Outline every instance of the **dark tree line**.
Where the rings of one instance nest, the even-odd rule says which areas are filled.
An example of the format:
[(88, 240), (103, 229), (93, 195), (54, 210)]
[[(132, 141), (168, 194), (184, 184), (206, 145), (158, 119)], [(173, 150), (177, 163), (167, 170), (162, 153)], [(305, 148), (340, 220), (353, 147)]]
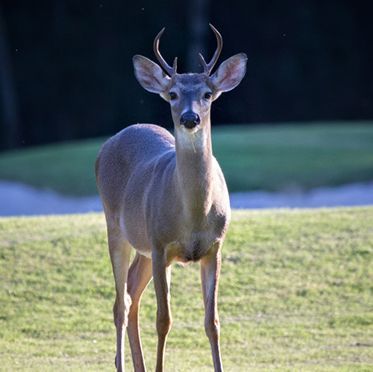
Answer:
[(320, 1), (252, 1), (194, 0), (189, 2), (144, 0), (139, 2), (95, 0), (53, 0), (47, 1), (3, 0), (0, 4), (0, 149), (96, 136), (107, 136), (129, 124), (137, 122), (152, 122), (170, 126), (171, 120), (167, 105), (158, 98), (142, 90), (133, 77), (131, 57), (138, 53), (154, 59), (152, 51), (152, 39), (163, 26), (168, 26), (160, 44), (163, 55), (170, 61), (178, 55), (180, 70), (198, 69), (198, 50), (209, 58), (215, 47), (215, 40), (208, 28), (208, 22), (212, 22), (224, 35), (224, 47), (221, 60), (239, 52), (246, 52), (249, 58), (247, 76), (240, 88), (216, 102), (213, 113), (214, 123), (246, 123), (300, 121), (373, 119), (373, 24), (371, 17), (373, 6), (369, 1), (330, 0)]

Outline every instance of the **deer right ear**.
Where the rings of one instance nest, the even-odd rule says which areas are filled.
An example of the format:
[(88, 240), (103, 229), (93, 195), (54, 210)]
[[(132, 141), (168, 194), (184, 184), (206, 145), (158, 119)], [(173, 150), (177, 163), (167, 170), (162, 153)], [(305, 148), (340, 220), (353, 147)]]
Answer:
[(133, 60), (134, 70), (136, 78), (142, 87), (149, 92), (161, 94), (166, 90), (169, 84), (170, 79), (156, 63), (145, 57), (140, 55), (134, 55)]

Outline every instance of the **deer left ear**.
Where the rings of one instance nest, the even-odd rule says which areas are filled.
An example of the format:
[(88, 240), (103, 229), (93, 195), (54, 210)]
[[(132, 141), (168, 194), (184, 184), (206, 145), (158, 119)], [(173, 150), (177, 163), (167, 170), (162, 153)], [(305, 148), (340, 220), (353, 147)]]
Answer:
[(235, 88), (241, 81), (245, 75), (246, 71), (247, 56), (243, 53), (240, 53), (231, 57), (225, 61), (221, 64), (216, 72), (211, 76), (210, 80), (213, 86), (218, 93), (227, 92)]

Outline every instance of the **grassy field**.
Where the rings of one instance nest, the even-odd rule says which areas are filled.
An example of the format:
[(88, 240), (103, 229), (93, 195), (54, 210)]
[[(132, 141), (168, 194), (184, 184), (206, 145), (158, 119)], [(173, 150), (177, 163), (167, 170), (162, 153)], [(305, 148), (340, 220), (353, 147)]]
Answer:
[[(368, 371), (373, 369), (373, 268), (372, 264), (373, 244), (373, 207), (364, 208), (319, 210), (235, 211), (231, 227), (223, 252), (223, 263), (219, 302), (222, 327), (222, 355), (226, 371)], [(0, 371), (109, 371), (113, 370), (115, 333), (112, 321), (113, 283), (106, 245), (104, 217), (100, 214), (28, 218), (0, 218)], [(167, 371), (212, 371), (208, 341), (203, 332), (203, 311), (200, 290), (198, 265), (194, 264), (186, 267), (173, 266), (172, 302), (174, 325), (169, 337), (166, 360)], [(152, 283), (144, 295), (141, 313), (141, 326), (148, 370), (154, 370), (156, 341), (155, 324), (155, 301)]]
[[(260, 126), (255, 127), (235, 126), (218, 127), (213, 129), (214, 152), (222, 166), (227, 179), (230, 191), (241, 191), (255, 189), (280, 190), (296, 187), (306, 189), (323, 185), (335, 185), (352, 182), (373, 180), (373, 124), (368, 122), (363, 122), (334, 124), (324, 123), (313, 125)], [(94, 177), (94, 163), (98, 150), (104, 139), (68, 143), (0, 154), (0, 179), (17, 181), (43, 188), (49, 188), (65, 194), (76, 195), (90, 195), (96, 192)]]

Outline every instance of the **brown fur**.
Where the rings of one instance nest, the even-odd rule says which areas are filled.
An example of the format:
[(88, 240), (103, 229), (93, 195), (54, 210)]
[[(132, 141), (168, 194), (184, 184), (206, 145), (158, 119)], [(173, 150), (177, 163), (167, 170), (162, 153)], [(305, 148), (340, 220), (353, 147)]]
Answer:
[[(157, 301), (157, 330), (158, 334), (157, 371), (163, 371), (166, 339), (171, 326), (170, 294), (171, 262), (176, 261), (183, 262), (200, 261), (203, 294), (206, 312), (205, 319), (206, 333), (210, 341), (215, 371), (223, 371), (219, 343), (219, 322), (217, 310), (217, 296), (221, 259), (221, 248), (230, 220), (229, 196), (223, 174), (212, 152), (210, 114), (211, 102), (223, 92), (231, 89), (243, 78), (246, 62), (245, 55), (237, 55), (225, 62), (214, 76), (210, 77), (206, 74), (175, 74), (170, 78), (165, 76), (157, 65), (144, 57), (134, 56), (135, 73), (141, 85), (149, 91), (158, 93), (170, 103), (175, 130), (175, 138), (166, 130), (153, 124), (139, 124), (128, 127), (111, 138), (103, 145), (96, 162), (96, 178), (106, 217), (109, 247), (116, 287), (116, 299), (114, 307), (114, 320), (117, 332), (117, 349), (116, 364), (119, 371), (124, 370), (123, 339), (127, 325), (135, 371), (145, 371), (145, 367), (138, 326), (138, 312), (141, 295), (153, 275)], [(202, 121), (194, 129), (187, 129), (180, 124), (180, 117), (187, 110), (197, 113)], [(130, 247), (136, 250), (136, 257), (129, 268)], [(178, 98), (171, 101), (169, 93), (172, 89)], [(204, 99), (206, 91), (213, 93), (211, 99)]]

